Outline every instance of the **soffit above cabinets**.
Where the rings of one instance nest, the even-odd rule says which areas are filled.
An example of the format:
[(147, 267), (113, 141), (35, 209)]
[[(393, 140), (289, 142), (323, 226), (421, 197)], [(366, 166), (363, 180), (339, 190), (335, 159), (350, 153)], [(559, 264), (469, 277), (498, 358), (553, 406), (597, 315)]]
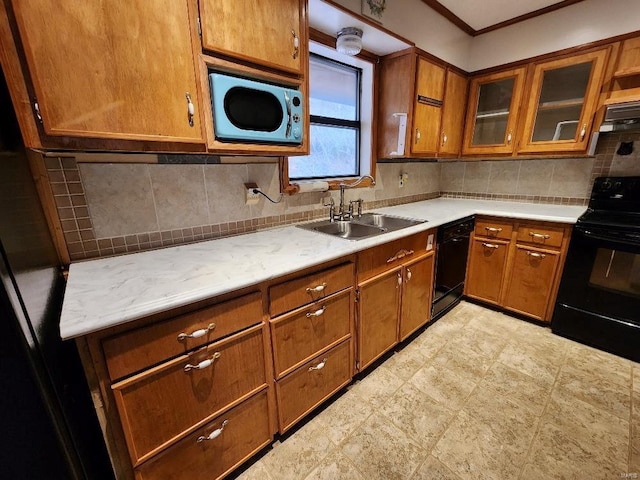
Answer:
[(347, 10), (339, 5), (321, 0), (309, 0), (309, 23), (311, 27), (335, 38), (340, 29), (346, 27), (357, 27), (363, 30), (363, 49), (376, 55), (381, 56), (406, 49), (415, 45), (411, 42), (400, 38), (393, 33), (377, 27), (370, 21)]

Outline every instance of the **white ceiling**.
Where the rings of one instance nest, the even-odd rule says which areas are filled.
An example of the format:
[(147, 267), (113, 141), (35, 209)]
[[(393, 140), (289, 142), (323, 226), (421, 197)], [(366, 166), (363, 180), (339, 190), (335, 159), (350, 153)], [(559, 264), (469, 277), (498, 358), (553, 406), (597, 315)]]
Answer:
[(475, 30), (479, 30), (532, 12), (562, 2), (559, 0), (438, 0), (439, 3)]

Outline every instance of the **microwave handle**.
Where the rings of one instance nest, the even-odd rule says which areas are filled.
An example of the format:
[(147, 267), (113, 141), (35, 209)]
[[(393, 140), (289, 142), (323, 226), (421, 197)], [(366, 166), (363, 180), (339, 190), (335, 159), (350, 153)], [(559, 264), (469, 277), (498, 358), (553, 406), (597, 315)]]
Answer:
[(285, 136), (288, 138), (290, 137), (292, 126), (292, 118), (291, 99), (287, 91), (284, 91), (284, 96), (288, 119), (287, 124)]

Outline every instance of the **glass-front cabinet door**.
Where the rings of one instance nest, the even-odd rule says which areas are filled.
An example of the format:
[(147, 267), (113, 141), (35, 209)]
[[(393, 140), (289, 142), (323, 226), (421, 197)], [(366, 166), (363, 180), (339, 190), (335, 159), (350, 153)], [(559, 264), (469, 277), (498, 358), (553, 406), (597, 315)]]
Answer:
[(513, 152), (515, 141), (515, 132), (518, 110), (522, 94), (525, 72), (525, 67), (492, 74), (476, 77), (471, 80), (468, 111), (474, 113), (468, 120), (465, 130), (463, 154), (497, 154)]
[(520, 152), (557, 152), (586, 150), (588, 144), (599, 93), (603, 78), (605, 63), (609, 51), (605, 49), (589, 53), (537, 64), (534, 67), (530, 90), (531, 94), (525, 113), (522, 141), (519, 147)]

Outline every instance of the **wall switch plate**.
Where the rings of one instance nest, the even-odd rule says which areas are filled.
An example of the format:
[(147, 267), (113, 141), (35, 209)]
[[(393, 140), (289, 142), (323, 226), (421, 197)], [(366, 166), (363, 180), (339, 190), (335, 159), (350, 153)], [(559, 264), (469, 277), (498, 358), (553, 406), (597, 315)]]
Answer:
[(253, 182), (249, 182), (244, 184), (245, 188), (245, 205), (254, 205), (258, 203), (260, 199), (260, 194), (254, 193), (254, 189), (258, 189), (257, 184)]

